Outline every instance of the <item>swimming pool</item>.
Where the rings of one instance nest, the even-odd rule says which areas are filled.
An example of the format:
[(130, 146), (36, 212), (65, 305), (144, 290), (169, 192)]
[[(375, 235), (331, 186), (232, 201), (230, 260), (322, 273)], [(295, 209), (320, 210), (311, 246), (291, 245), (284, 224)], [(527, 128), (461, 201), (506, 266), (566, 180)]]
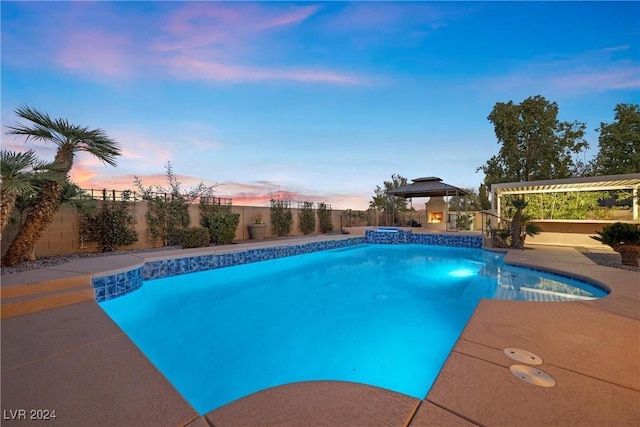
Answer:
[(539, 295), (557, 300), (602, 297), (606, 292), (580, 282), (531, 270), (504, 266), (501, 255), (481, 250), (420, 245), (360, 245), (148, 281), (134, 293), (99, 304), (201, 415), (234, 400), (263, 389), (291, 382), (322, 379), (350, 381), (374, 385), (421, 398), (426, 395), (480, 298), (507, 297), (511, 299), (536, 299)]

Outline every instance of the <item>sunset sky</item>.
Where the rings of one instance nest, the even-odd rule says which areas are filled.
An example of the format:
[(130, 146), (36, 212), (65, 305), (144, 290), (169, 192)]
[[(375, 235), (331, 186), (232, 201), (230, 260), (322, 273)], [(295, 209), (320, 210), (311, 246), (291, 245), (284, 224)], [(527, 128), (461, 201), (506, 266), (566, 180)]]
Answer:
[(561, 120), (586, 122), (591, 149), (582, 160), (588, 160), (596, 153), (599, 123), (612, 121), (616, 103), (640, 103), (640, 2), (354, 2), (16, 2), (2, 1), (1, 91), (2, 149), (22, 151), (35, 147), (43, 160), (52, 160), (57, 147), (8, 136), (3, 126), (16, 124), (15, 108), (27, 105), (84, 126), (101, 128), (122, 144), (122, 154), (115, 169), (83, 154), (76, 156), (71, 178), (83, 188), (134, 189), (134, 174), (146, 185), (165, 184), (164, 167), (170, 160), (184, 190), (200, 183), (220, 183), (215, 195), (234, 198), (234, 205), (268, 206), (269, 196), (285, 190), (293, 201), (325, 201), (337, 209), (366, 209), (376, 187), (396, 173), (409, 179), (434, 175), (455, 186), (477, 189), (484, 175), (474, 171), (499, 150), (488, 116), (496, 102), (520, 101), (537, 94), (559, 104)]

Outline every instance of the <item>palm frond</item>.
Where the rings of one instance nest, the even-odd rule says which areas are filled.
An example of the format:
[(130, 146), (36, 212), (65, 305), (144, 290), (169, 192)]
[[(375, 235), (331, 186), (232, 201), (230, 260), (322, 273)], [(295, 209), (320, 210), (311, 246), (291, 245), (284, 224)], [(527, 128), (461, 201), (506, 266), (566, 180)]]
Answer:
[(0, 169), (2, 181), (1, 187), (3, 191), (12, 192), (19, 195), (25, 195), (38, 189), (43, 182), (55, 180), (63, 180), (66, 175), (66, 170), (63, 166), (59, 165), (54, 162), (50, 163), (39, 160), (36, 156), (34, 151), (30, 150), (26, 152), (18, 152), (3, 150), (0, 153)]
[(99, 128), (93, 129), (72, 124), (66, 119), (53, 119), (45, 112), (26, 106), (16, 108), (15, 114), (19, 117), (29, 121), (33, 125), (18, 124), (14, 126), (8, 126), (9, 134), (26, 136), (26, 140), (32, 139), (47, 142), (52, 142), (59, 147), (67, 146), (74, 151), (87, 151), (108, 165), (115, 166), (117, 157), (121, 155), (119, 143), (108, 137), (105, 131)]
[(0, 172), (3, 179), (11, 176), (31, 166), (37, 159), (34, 151), (30, 150), (26, 152), (17, 152), (6, 150), (0, 150)]

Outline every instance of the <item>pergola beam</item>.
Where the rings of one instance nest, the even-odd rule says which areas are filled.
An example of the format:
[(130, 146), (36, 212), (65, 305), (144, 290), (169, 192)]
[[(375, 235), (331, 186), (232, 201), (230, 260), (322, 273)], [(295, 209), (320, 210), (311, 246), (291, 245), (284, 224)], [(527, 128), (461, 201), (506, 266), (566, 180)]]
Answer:
[(553, 180), (507, 183), (495, 184), (491, 185), (491, 195), (492, 213), (500, 218), (501, 212), (501, 197), (507, 195), (571, 192), (607, 191), (620, 190), (633, 190), (632, 202), (633, 220), (637, 221), (639, 217), (638, 201), (640, 185), (640, 174), (625, 174), (623, 175), (614, 175), (595, 177), (588, 177)]

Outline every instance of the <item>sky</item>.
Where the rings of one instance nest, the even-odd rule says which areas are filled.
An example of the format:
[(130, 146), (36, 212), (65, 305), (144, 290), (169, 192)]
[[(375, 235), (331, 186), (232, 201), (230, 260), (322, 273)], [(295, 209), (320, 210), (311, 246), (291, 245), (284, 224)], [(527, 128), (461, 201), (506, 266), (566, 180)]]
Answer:
[(559, 105), (559, 120), (586, 122), (589, 149), (580, 160), (587, 161), (597, 153), (599, 124), (613, 122), (616, 104), (640, 102), (640, 2), (170, 2), (107, 2), (1, 2), (1, 97), (2, 149), (21, 151), (34, 148), (42, 160), (53, 161), (56, 146), (8, 135), (6, 127), (19, 123), (14, 109), (27, 105), (82, 126), (100, 128), (121, 144), (122, 154), (113, 168), (82, 152), (76, 156), (70, 178), (83, 189), (135, 189), (134, 174), (146, 186), (167, 184), (165, 167), (169, 161), (184, 191), (202, 183), (216, 186), (215, 196), (233, 198), (233, 205), (268, 206), (270, 197), (328, 203), (335, 209), (366, 210), (377, 186), (397, 174), (409, 179), (434, 175), (450, 185), (477, 190), (485, 175), (475, 171), (500, 149), (488, 116), (496, 102), (519, 102), (538, 94)]

